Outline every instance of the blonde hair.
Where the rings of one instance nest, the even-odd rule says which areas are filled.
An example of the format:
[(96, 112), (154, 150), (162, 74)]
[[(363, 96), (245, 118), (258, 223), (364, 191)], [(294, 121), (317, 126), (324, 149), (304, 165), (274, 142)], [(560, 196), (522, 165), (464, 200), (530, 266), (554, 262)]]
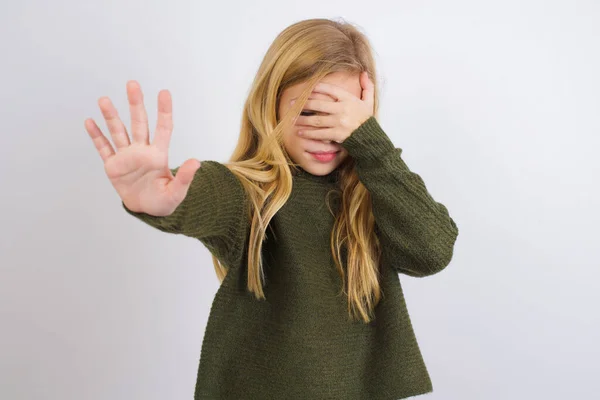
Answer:
[[(283, 128), (299, 115), (314, 86), (325, 76), (334, 72), (359, 73), (366, 70), (375, 87), (374, 115), (377, 116), (378, 96), (374, 59), (369, 41), (356, 27), (348, 23), (319, 18), (299, 21), (284, 29), (272, 43), (265, 55), (254, 80), (244, 106), (238, 143), (226, 166), (239, 178), (250, 200), (248, 217), (251, 222), (248, 247), (247, 288), (259, 299), (266, 299), (263, 291), (264, 275), (261, 253), (267, 225), (288, 199), (292, 189), (292, 168), (297, 168), (282, 144)], [(370, 194), (360, 181), (354, 167), (354, 161), (349, 155), (339, 166), (339, 185), (338, 192), (341, 196), (339, 211), (336, 216), (330, 239), (332, 254), (343, 283), (342, 292), (347, 295), (350, 319), (361, 319), (368, 324), (381, 297), (379, 262), (381, 250), (376, 234)], [(289, 86), (307, 82), (306, 88), (289, 111), (280, 120), (277, 114), (281, 94)], [(222, 282), (228, 271), (214, 255), (213, 262), (218, 278)], [(342, 245), (346, 254), (346, 271), (342, 265)]]

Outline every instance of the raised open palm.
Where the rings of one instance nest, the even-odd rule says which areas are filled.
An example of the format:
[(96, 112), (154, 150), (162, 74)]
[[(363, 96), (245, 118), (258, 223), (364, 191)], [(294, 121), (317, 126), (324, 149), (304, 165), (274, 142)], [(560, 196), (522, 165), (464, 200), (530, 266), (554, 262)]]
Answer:
[(116, 148), (116, 151), (92, 118), (86, 119), (84, 125), (104, 163), (105, 172), (126, 207), (135, 212), (143, 212), (157, 216), (165, 216), (171, 214), (184, 199), (200, 163), (197, 159), (190, 159), (183, 163), (174, 177), (168, 166), (168, 149), (173, 128), (171, 94), (166, 90), (160, 91), (158, 97), (158, 113), (156, 129), (152, 143), (149, 138), (149, 126), (140, 85), (135, 81), (130, 81), (126, 84), (131, 117), (132, 142), (126, 129), (110, 99), (102, 96), (98, 102)]

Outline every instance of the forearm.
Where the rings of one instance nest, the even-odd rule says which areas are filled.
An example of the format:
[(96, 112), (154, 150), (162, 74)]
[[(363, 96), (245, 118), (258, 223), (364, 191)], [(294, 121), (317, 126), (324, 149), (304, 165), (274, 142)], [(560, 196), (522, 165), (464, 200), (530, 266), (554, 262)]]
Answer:
[(376, 119), (373, 117), (366, 121), (342, 143), (355, 160), (357, 173), (361, 182), (368, 190), (371, 195), (373, 212), (380, 241), (383, 247), (384, 257), (399, 270), (413, 276), (423, 276), (430, 275), (443, 269), (451, 260), (455, 241), (458, 235), (458, 228), (445, 206), (433, 199), (420, 176), (410, 170), (401, 157), (402, 149), (396, 148), (382, 129)]

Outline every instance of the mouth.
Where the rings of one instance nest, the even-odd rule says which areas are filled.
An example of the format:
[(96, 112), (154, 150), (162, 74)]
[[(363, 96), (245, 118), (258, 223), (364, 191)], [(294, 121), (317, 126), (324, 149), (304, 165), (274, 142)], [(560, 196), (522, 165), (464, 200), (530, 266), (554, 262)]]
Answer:
[(308, 153), (315, 154), (334, 154), (340, 152), (340, 150), (334, 150), (332, 151), (307, 151)]
[(307, 151), (307, 152), (312, 158), (314, 160), (320, 163), (327, 163), (331, 162), (338, 157), (338, 153), (341, 151), (325, 151), (311, 152)]

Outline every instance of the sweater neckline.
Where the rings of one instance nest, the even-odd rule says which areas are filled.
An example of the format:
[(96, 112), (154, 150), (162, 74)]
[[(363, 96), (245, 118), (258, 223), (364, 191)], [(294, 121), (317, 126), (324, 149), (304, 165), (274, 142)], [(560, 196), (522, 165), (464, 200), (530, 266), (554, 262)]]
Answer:
[(297, 178), (304, 180), (312, 181), (318, 183), (327, 184), (336, 182), (338, 177), (339, 168), (337, 168), (328, 174), (324, 175), (315, 175), (303, 169), (299, 166), (296, 166), (296, 169), (292, 168), (292, 175)]

